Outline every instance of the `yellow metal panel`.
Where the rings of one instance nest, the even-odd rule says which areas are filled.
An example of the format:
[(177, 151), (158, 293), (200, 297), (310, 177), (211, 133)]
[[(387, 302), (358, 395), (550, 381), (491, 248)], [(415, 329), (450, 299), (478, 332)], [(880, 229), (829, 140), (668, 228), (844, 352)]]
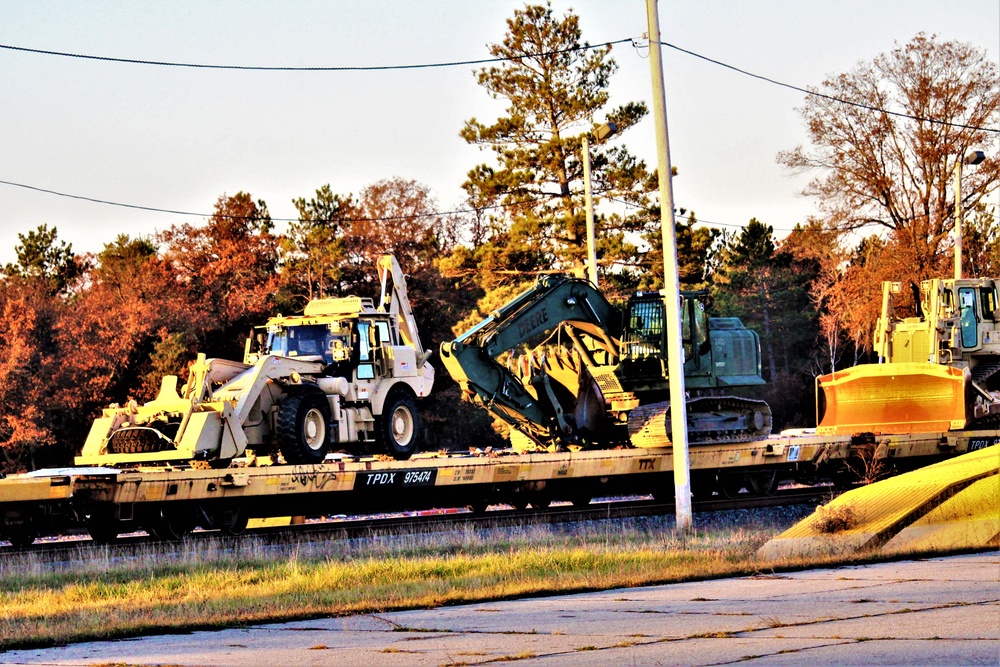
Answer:
[(904, 529), (886, 544), (882, 551), (891, 552), (972, 549), (1000, 546), (1000, 475), (993, 476), (979, 480), (949, 499), (920, 519)]
[(66, 482), (66, 477), (57, 478), (59, 483), (53, 484), (52, 478), (41, 477), (37, 478), (17, 477), (0, 479), (0, 503), (34, 501), (69, 498), (72, 494), (72, 485)]
[[(984, 481), (1000, 480), (1000, 447), (990, 447), (850, 491), (839, 496), (762, 547), (759, 553), (765, 559), (823, 553), (844, 554), (872, 545), (879, 548), (881, 539), (887, 542), (923, 517), (932, 517), (935, 507), (943, 507), (950, 497), (948, 492), (953, 489), (958, 492)], [(985, 522), (976, 528), (975, 536), (989, 533), (989, 523)], [(953, 508), (936, 515), (942, 518), (958, 510)], [(985, 506), (996, 509), (997, 504), (993, 503)], [(982, 488), (974, 493), (987, 493)]]
[(890, 363), (862, 365), (817, 378), (817, 402), (819, 413), (818, 434), (851, 434), (863, 432), (902, 434), (909, 433), (946, 431), (966, 426), (966, 402), (967, 379), (962, 369), (930, 363)]

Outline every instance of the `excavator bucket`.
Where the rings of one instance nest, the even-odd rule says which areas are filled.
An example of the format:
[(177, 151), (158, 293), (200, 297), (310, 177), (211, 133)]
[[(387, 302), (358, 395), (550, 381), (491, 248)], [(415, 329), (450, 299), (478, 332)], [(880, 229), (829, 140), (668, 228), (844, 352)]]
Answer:
[(967, 395), (972, 391), (971, 380), (968, 370), (923, 361), (861, 365), (817, 378), (817, 434), (851, 435), (865, 432), (878, 433), (914, 433), (944, 431), (964, 428), (969, 420)]

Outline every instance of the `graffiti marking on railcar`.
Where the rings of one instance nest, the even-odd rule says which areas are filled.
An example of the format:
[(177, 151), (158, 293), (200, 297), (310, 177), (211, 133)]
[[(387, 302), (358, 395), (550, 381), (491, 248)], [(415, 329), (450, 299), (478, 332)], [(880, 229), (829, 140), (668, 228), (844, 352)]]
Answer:
[(970, 438), (968, 449), (969, 452), (976, 451), (1000, 444), (1000, 438), (995, 437), (993, 438)]
[(311, 486), (317, 490), (322, 490), (333, 484), (337, 479), (336, 473), (328, 470), (321, 466), (296, 466), (293, 470), (291, 476), (292, 481), (302, 486)]

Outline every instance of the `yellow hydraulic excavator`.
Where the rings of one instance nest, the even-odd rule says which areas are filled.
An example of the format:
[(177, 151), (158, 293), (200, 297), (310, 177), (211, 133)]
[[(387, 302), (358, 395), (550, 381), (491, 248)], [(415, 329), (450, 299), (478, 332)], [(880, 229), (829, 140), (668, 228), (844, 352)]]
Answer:
[(817, 431), (822, 434), (906, 433), (960, 430), (1000, 418), (1000, 317), (996, 279), (979, 278), (975, 279), (932, 279), (913, 284), (915, 316), (899, 317), (896, 312), (902, 289), (899, 282), (883, 282), (882, 308), (874, 345), (881, 363), (861, 365), (817, 378)]

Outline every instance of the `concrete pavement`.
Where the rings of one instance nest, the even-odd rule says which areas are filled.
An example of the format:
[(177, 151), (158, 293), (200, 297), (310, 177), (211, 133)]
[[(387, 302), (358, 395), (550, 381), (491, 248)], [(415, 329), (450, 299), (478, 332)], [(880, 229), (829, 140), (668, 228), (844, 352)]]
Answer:
[(0, 652), (0, 663), (10, 665), (211, 665), (245, 667), (288, 665), (448, 665), (511, 662), (521, 665), (813, 665), (1000, 665), (1000, 552), (986, 553), (609, 591), (593, 593), (255, 626), (240, 629), (77, 644), (55, 649)]

